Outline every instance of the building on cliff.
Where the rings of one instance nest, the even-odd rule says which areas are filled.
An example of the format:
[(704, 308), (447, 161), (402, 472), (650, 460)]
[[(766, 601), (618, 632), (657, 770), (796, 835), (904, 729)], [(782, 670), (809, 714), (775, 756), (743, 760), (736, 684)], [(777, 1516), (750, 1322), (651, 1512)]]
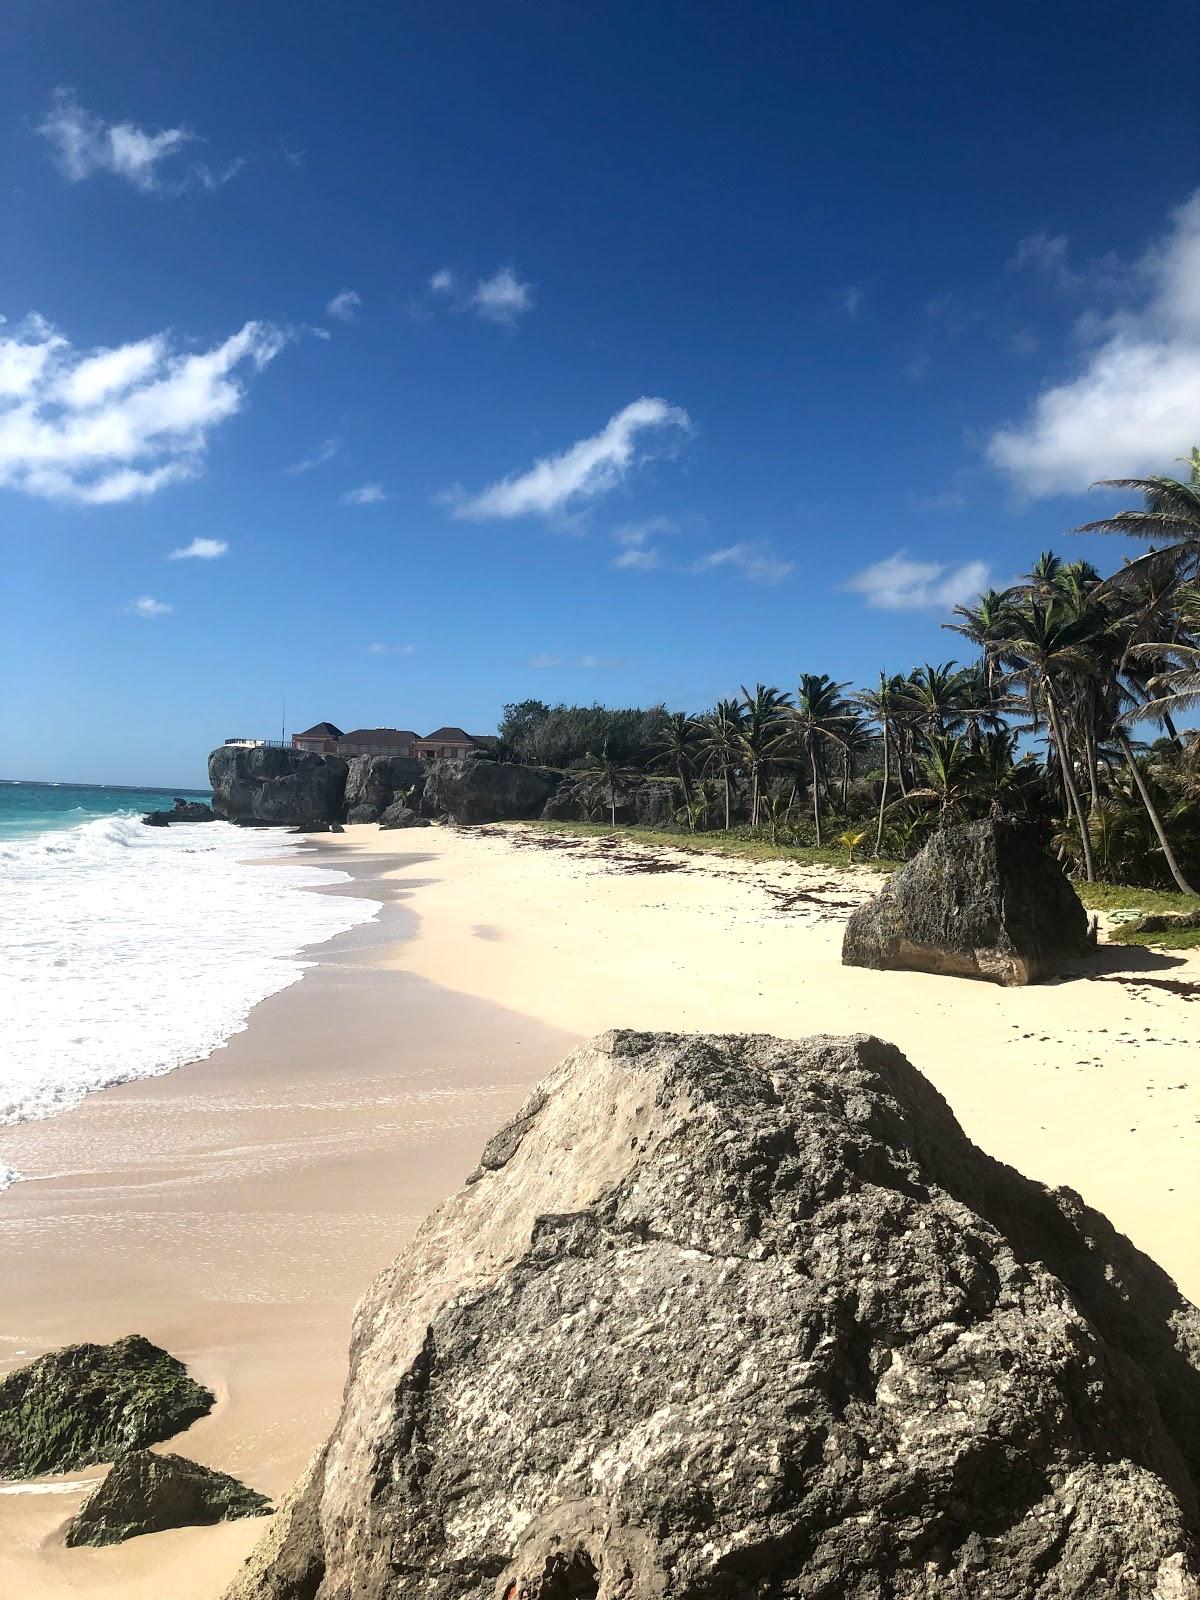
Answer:
[(323, 721), (300, 733), (293, 733), (291, 741), (292, 748), (318, 754), (337, 754), (337, 743), (343, 736), (342, 731), (330, 722)]
[(414, 731), (386, 728), (363, 728), (352, 730), (337, 739), (336, 753), (347, 759), (365, 755), (377, 755), (411, 757), (419, 736)]

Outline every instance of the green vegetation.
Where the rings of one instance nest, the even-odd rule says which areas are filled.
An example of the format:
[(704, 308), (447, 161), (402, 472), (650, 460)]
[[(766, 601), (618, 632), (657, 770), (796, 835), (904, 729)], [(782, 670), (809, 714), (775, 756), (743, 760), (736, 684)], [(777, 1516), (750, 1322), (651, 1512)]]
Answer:
[[(800, 672), (796, 694), (761, 682), (703, 712), (555, 706), (532, 700), (505, 707), (498, 758), (559, 767), (585, 780), (570, 805), (589, 820), (679, 825), (690, 834), (745, 840), (832, 865), (842, 853), (825, 849), (830, 838), (881, 861), (910, 859), (934, 830), (968, 818), (1009, 815), (1030, 823), (1078, 882), (1174, 889), (1191, 898), (1200, 882), (1200, 733), (1176, 722), (1200, 703), (1200, 449), (1189, 456), (1187, 481), (1155, 477), (1101, 485), (1140, 496), (1142, 504), (1075, 531), (1111, 532), (1152, 541), (1152, 549), (1105, 579), (1092, 565), (1044, 552), (1023, 579), (1002, 591), (990, 590), (945, 625), (979, 652), (973, 662), (924, 663), (906, 673), (880, 672), (877, 686), (854, 691), (823, 673)], [(1137, 728), (1157, 725), (1161, 735), (1148, 745), (1134, 742)]]

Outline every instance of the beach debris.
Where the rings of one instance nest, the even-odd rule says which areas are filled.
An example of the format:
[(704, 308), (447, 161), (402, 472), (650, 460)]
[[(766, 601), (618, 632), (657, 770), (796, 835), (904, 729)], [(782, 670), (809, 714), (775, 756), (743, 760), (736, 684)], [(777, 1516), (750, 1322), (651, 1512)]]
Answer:
[(985, 1594), (992, 1600), (1194, 1599), (1197, 1593), (1195, 1484), (1200, 1472), (1200, 1317), (1162, 1271), (1074, 1193), (1033, 1183), (972, 1145), (941, 1096), (893, 1046), (868, 1036), (799, 1040), (612, 1032), (577, 1048), (487, 1145), (475, 1174), (428, 1220), (359, 1306), (341, 1420), (225, 1600), (313, 1600), (316, 1595), (424, 1596), (428, 1600), (564, 1600), (792, 1596), (823, 1600), (910, 1600)]
[(178, 1455), (137, 1448), (121, 1455), (69, 1524), (65, 1541), (68, 1546), (101, 1546), (119, 1543), (136, 1536), (178, 1527), (205, 1525), (272, 1514), (271, 1500), (227, 1474)]
[(98, 1462), (111, 1461), (123, 1451), (168, 1439), (208, 1412), (216, 1402), (213, 1393), (190, 1377), (182, 1363), (141, 1335), (132, 1334), (106, 1345), (83, 1343), (48, 1353), (0, 1379), (0, 1478), (18, 1479), (79, 1469)]
[(842, 947), (842, 964), (879, 969), (913, 970), (988, 980), (1008, 986), (1031, 984), (1056, 974), (1085, 956), (1091, 947), (1087, 912), (1057, 863), (1047, 855), (1030, 829), (1000, 820), (984, 820), (949, 827), (934, 834), (915, 858), (895, 873), (873, 899), (853, 913), (847, 924)]

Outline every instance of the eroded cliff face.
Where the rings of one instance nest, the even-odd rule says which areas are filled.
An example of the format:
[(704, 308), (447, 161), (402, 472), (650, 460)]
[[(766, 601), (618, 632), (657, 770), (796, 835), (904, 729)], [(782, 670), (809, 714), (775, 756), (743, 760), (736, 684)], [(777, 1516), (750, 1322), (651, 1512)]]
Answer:
[(211, 752), (208, 759), (209, 782), (213, 792), (212, 808), (217, 817), (237, 823), (298, 826), (342, 820), (348, 764), (339, 757), (289, 749), (264, 747), (249, 749), (222, 746)]
[(343, 1412), (329, 1442), (230, 1595), (230, 1600), (346, 1600), (786, 1595), (838, 1600), (987, 1596), (989, 1600), (1195, 1600), (1200, 1319), (1163, 1273), (1069, 1191), (1048, 1191), (987, 1157), (967, 1140), (941, 1097), (893, 1047), (873, 1038), (692, 1037), (615, 1032), (577, 1049), (486, 1148), (475, 1176), (425, 1224), (403, 1256), (377, 1281), (357, 1313)]

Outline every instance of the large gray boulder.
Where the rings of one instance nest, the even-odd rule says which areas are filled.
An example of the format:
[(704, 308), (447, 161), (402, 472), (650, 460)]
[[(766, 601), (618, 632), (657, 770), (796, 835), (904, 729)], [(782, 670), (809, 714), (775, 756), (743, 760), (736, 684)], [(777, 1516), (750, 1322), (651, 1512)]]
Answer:
[[(652, 827), (673, 820), (681, 805), (678, 787), (674, 782), (664, 779), (635, 778), (618, 785), (616, 822)], [(542, 815), (549, 820), (611, 822), (611, 802), (607, 785), (601, 780), (582, 778), (566, 778), (546, 802)]]
[(140, 1535), (177, 1527), (209, 1525), (225, 1521), (272, 1514), (271, 1501), (231, 1476), (175, 1454), (135, 1450), (121, 1456), (101, 1483), (89, 1496), (67, 1528), (65, 1541), (68, 1546), (106, 1546)]
[(872, 968), (915, 970), (990, 980), (1005, 985), (1024, 985), (1056, 974), (1085, 954), (1089, 947), (1089, 924), (1085, 909), (1057, 863), (1047, 855), (1030, 829), (1015, 823), (987, 819), (938, 831), (913, 860), (895, 873), (878, 895), (851, 915), (843, 937), (842, 963)]
[(558, 781), (558, 774), (540, 768), (475, 759), (435, 761), (428, 766), (421, 807), (427, 815), (466, 825), (511, 820), (522, 820), (539, 816)]
[(376, 822), (385, 810), (410, 789), (415, 791), (411, 798), (414, 803), (418, 800), (424, 780), (425, 765), (416, 758), (374, 755), (357, 757), (349, 761), (344, 801), (348, 820), (354, 822)]
[(894, 1047), (873, 1038), (694, 1037), (613, 1032), (577, 1049), (487, 1146), (474, 1177), (427, 1222), (357, 1310), (343, 1411), (331, 1437), (227, 1600), (584, 1600), (767, 1600), (775, 1595), (840, 1600), (1196, 1600), (1200, 1403), (1200, 1317), (1159, 1269), (1070, 1191), (1045, 1189), (986, 1156), (965, 1137), (945, 1102)]
[(219, 818), (238, 823), (300, 826), (314, 822), (338, 821), (342, 819), (348, 764), (340, 757), (284, 748), (242, 748), (222, 746), (212, 751), (208, 759), (209, 782), (213, 792), (212, 809)]
[(108, 1345), (80, 1344), (53, 1351), (13, 1371), (0, 1382), (0, 1478), (14, 1479), (75, 1470), (114, 1458), (124, 1451), (165, 1440), (208, 1412), (216, 1401), (212, 1392), (191, 1378), (182, 1363), (141, 1335), (129, 1335)]

